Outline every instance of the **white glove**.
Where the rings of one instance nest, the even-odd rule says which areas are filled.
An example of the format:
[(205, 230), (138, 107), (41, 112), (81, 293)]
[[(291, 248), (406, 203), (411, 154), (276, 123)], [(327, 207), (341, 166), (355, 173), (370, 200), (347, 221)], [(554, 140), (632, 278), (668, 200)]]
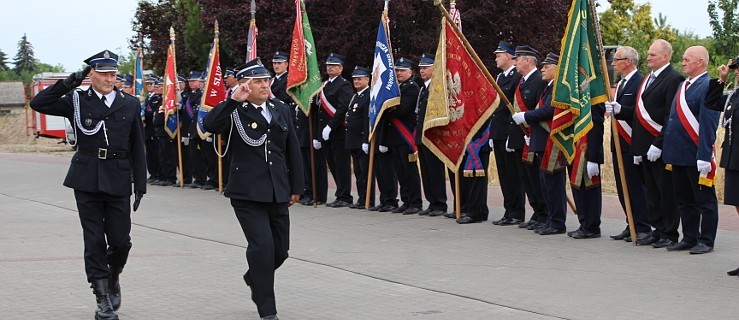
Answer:
[(708, 174), (711, 170), (711, 163), (707, 161), (699, 160), (697, 160), (697, 169), (701, 177), (707, 177)]
[(595, 176), (598, 176), (599, 174), (599, 165), (596, 163), (588, 161), (587, 164), (587, 173), (589, 178), (591, 179)]
[(322, 133), (322, 137), (324, 141), (328, 141), (329, 139), (330, 134), (332, 130), (330, 126), (326, 126), (323, 130)]
[(530, 145), (530, 136), (528, 135), (524, 135), (524, 138), (526, 145)]
[(494, 149), (494, 143), (493, 139), (489, 139), (489, 142), (488, 143), (490, 148), (493, 149)]
[(621, 110), (621, 104), (615, 101), (611, 102), (610, 101), (606, 101), (605, 104), (606, 113), (616, 115), (614, 114), (619, 114)]
[(525, 120), (524, 112), (518, 112), (514, 114), (513, 113), (512, 118), (517, 125), (520, 125), (527, 122)]
[(189, 144), (189, 138), (187, 137), (182, 137), (181, 140), (184, 145), (184, 146), (188, 146)]
[(653, 145), (652, 144), (647, 152), (647, 159), (652, 162), (654, 162), (660, 158), (661, 156), (662, 150)]
[(389, 151), (388, 147), (381, 145), (378, 148), (378, 149), (381, 153), (385, 153)]
[(213, 140), (212, 136), (208, 136), (207, 138), (206, 136), (206, 141), (209, 142), (213, 142)]
[(367, 143), (363, 143), (362, 146), (362, 151), (366, 154), (370, 153), (369, 152), (369, 144)]
[(313, 146), (315, 150), (319, 150), (323, 147), (322, 146), (321, 142), (315, 139), (313, 141)]
[(508, 145), (509, 139), (506, 140), (505, 148), (506, 152), (515, 152), (515, 149), (512, 149), (508, 147)]
[(635, 156), (634, 155), (633, 160), (634, 165), (640, 165), (642, 162), (643, 161), (642, 156)]

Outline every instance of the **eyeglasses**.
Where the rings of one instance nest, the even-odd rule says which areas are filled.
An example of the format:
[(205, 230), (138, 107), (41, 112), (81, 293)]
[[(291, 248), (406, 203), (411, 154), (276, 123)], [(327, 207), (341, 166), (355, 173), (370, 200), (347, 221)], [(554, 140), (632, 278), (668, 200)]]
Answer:
[(612, 60), (617, 61), (628, 60), (628, 58), (615, 58)]

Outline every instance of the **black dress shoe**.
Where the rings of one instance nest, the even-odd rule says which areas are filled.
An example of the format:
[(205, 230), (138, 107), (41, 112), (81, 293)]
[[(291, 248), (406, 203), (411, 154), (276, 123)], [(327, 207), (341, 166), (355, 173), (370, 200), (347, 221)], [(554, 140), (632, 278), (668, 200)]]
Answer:
[(465, 215), (464, 215), (455, 221), (459, 224), (466, 224), (482, 222), (480, 220), (474, 219), (472, 217)]
[(548, 228), (542, 229), (537, 233), (541, 235), (546, 235), (563, 234), (567, 231), (564, 229), (561, 230), (550, 227), (546, 227)]
[(380, 212), (391, 212), (397, 209), (398, 208), (397, 206), (389, 205), (385, 205), (378, 210)]
[(371, 206), (370, 208), (367, 209), (370, 211), (377, 211), (383, 207), (383, 205), (379, 205), (375, 206)]
[(355, 204), (354, 210), (355, 209), (364, 210), (367, 208), (363, 205), (365, 204)]
[(507, 217), (506, 217), (505, 217), (501, 218), (502, 219), (492, 221), (492, 224), (497, 225), (501, 225), (509, 220), (508, 219)]
[(353, 203), (349, 205), (348, 208), (352, 209), (356, 209), (357, 204)]
[(405, 211), (405, 210), (409, 208), (407, 205), (403, 205), (401, 206), (396, 208), (391, 211), (393, 213), (401, 213)]
[(427, 214), (431, 217), (439, 216), (447, 214), (446, 213), (446, 212), (439, 210), (434, 210), (430, 212)]
[(530, 225), (536, 221), (530, 220), (529, 221), (521, 223), (517, 226), (520, 228), (526, 228)]
[(705, 244), (701, 243), (698, 244), (690, 249), (689, 253), (692, 254), (704, 254), (713, 251), (713, 247), (711, 247)]
[(659, 239), (659, 240), (651, 244), (655, 248), (665, 248), (673, 244), (674, 244), (674, 242), (668, 239)]
[(601, 234), (600, 233), (596, 233), (583, 230), (577, 230), (576, 232), (572, 234), (572, 238), (577, 239), (583, 239), (600, 238)]
[(576, 229), (578, 230), (570, 231), (566, 233), (568, 237), (573, 237), (573, 236), (575, 233), (580, 231), (580, 229)]
[(449, 213), (444, 213), (443, 215), (448, 218), (452, 218), (456, 219), (456, 213), (454, 212), (447, 212)]
[(348, 207), (352, 204), (350, 203), (345, 201), (339, 200), (337, 200), (333, 202), (332, 208), (339, 208)]
[(732, 270), (727, 272), (728, 275), (733, 276), (739, 276), (739, 268)]
[(537, 221), (527, 227), (528, 230), (532, 230), (535, 231), (546, 228), (546, 223), (539, 222)]
[(419, 213), (420, 209), (418, 208), (412, 207), (410, 207), (408, 208), (401, 213), (404, 215), (410, 215), (414, 214)]
[(417, 213), (420, 215), (428, 215), (433, 211), (434, 211), (431, 207), (427, 207), (429, 208), (422, 210)]
[(630, 236), (630, 231), (628, 227), (621, 232), (621, 233), (613, 235), (610, 235), (610, 238), (614, 240), (625, 240), (623, 239)]
[(637, 245), (649, 245), (657, 241), (651, 234), (652, 233), (637, 233)]
[(523, 220), (515, 218), (511, 218), (507, 220), (508, 221), (500, 225), (518, 225), (522, 223), (523, 221)]
[(665, 248), (669, 251), (681, 251), (688, 250), (694, 247), (695, 245), (685, 242), (679, 242), (677, 243), (673, 243)]

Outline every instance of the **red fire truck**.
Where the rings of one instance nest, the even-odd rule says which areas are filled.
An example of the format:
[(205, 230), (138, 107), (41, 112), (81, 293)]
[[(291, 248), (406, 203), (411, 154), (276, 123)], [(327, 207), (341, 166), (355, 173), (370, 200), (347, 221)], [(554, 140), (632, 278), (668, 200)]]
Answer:
[[(36, 112), (29, 108), (26, 110), (27, 136), (32, 134), (38, 137), (43, 137), (64, 139), (68, 143), (74, 143), (74, 133), (73, 128), (68, 120), (64, 117), (47, 115)], [(46, 88), (54, 85), (59, 80), (67, 77), (70, 73), (54, 73), (46, 72), (35, 75), (31, 84), (31, 98)], [(79, 88), (86, 90), (91, 83), (89, 79), (85, 79)]]

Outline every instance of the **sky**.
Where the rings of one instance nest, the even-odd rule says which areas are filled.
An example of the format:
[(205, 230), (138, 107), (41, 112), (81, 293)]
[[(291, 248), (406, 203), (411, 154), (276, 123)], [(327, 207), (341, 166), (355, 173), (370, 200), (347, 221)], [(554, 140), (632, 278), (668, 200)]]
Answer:
[[(52, 65), (63, 65), (67, 72), (75, 71), (81, 67), (85, 59), (105, 49), (121, 54), (129, 54), (128, 39), (133, 35), (132, 21), (138, 1), (132, 0), (107, 1), (77, 0), (68, 0), (63, 2), (34, 0), (22, 0), (20, 1), (5, 1), (3, 7), (2, 32), (0, 32), (0, 48), (8, 57), (8, 62), (12, 64), (12, 59), (16, 55), (19, 41), (25, 32), (34, 49), (35, 56), (39, 61)], [(654, 17), (660, 12), (667, 17), (667, 22), (680, 31), (691, 31), (701, 37), (712, 35), (708, 20), (707, 7), (708, 0), (650, 0)], [(605, 10), (608, 5), (606, 0), (598, 0), (605, 5), (598, 10)], [(635, 0), (636, 3), (645, 3), (647, 0)]]

